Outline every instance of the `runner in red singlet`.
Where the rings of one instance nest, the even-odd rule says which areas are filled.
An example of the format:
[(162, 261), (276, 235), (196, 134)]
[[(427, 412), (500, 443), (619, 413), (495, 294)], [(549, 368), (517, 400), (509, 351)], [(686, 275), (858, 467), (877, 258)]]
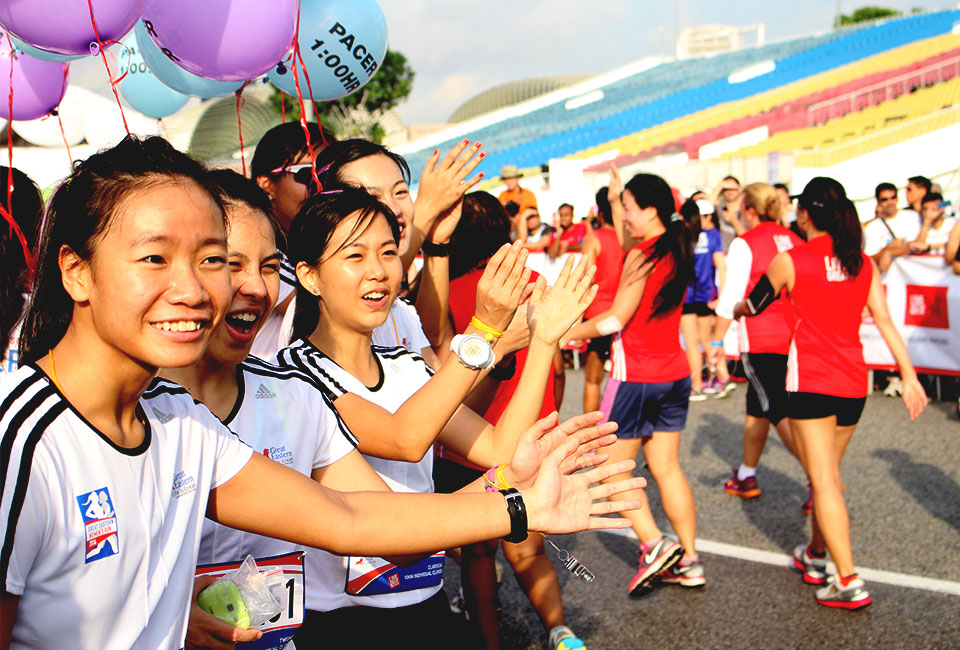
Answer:
[[(873, 602), (862, 580), (857, 577), (852, 558), (848, 516), (839, 464), (862, 412), (869, 389), (859, 332), (864, 305), (868, 306), (876, 324), (899, 367), (903, 381), (903, 399), (913, 420), (928, 402), (903, 343), (889, 316), (877, 267), (861, 250), (862, 233), (856, 211), (839, 182), (819, 176), (808, 183), (798, 202), (798, 225), (807, 235), (808, 243), (777, 255), (744, 303), (739, 303), (733, 314), (738, 317), (758, 314), (786, 289), (794, 315), (786, 384), (788, 395), (787, 413), (800, 457), (813, 486), (812, 538), (809, 544), (796, 547), (792, 560), (808, 584), (828, 584), (816, 592), (816, 601), (822, 605), (857, 610)], [(829, 550), (838, 572), (827, 579), (825, 554)]]
[[(438, 348), (442, 350), (449, 348), (448, 337), (466, 327), (476, 312), (477, 284), (491, 255), (510, 240), (510, 221), (505, 210), (495, 197), (485, 192), (474, 192), (465, 196), (462, 216), (451, 239), (449, 310), (451, 324)], [(546, 554), (543, 536), (532, 536), (518, 544), (502, 543), (503, 553), (548, 633), (550, 650), (557, 648), (576, 648), (579, 640), (566, 624), (560, 585), (553, 563)], [(499, 539), (463, 547), (461, 558), (461, 582), (468, 611), (483, 639), (483, 646), (489, 650), (499, 649), (501, 641), (497, 609), (496, 558)], [(524, 347), (500, 363), (464, 402), (489, 422), (497, 423), (515, 392), (528, 357), (528, 350), (524, 342)], [(484, 469), (439, 444), (438, 456), (434, 464), (434, 480), (437, 492), (453, 492), (482, 475)], [(545, 417), (556, 410), (554, 398), (554, 375), (547, 373), (539, 417)], [(525, 310), (522, 306), (504, 337), (529, 339), (529, 329), (523, 325)], [(539, 275), (533, 271), (529, 280), (535, 283)], [(510, 349), (517, 347), (510, 341), (504, 341)]]
[(685, 426), (691, 386), (689, 365), (679, 342), (681, 304), (693, 271), (692, 235), (685, 221), (674, 217), (676, 206), (670, 186), (658, 176), (638, 173), (622, 191), (623, 219), (629, 235), (641, 242), (630, 249), (624, 259), (620, 285), (611, 307), (571, 330), (570, 339), (590, 338), (616, 333), (612, 348), (613, 367), (603, 400), (603, 409), (619, 426), (619, 440), (608, 449), (610, 458), (635, 458), (641, 448), (659, 491), (665, 513), (681, 543), (663, 536), (648, 507), (627, 515), (641, 542), (639, 569), (627, 588), (631, 595), (641, 595), (653, 589), (659, 579), (691, 588), (705, 584), (703, 569), (695, 551), (696, 513), (693, 494), (679, 464), (680, 430)]
[[(583, 244), (583, 254), (596, 263), (595, 281), (599, 288), (596, 298), (584, 314), (584, 319), (588, 320), (610, 308), (616, 294), (622, 267), (623, 252), (613, 224), (607, 187), (603, 187), (596, 193), (599, 227), (585, 237)], [(600, 406), (601, 387), (605, 372), (604, 367), (610, 356), (612, 334), (591, 339), (587, 346), (587, 351), (584, 366), (584, 387), (583, 406), (584, 412), (596, 411)]]
[[(769, 428), (772, 423), (789, 451), (796, 455), (786, 411), (785, 377), (791, 331), (785, 318), (785, 301), (776, 301), (763, 314), (751, 319), (739, 319), (739, 345), (742, 363), (749, 382), (746, 403), (746, 420), (743, 437), (743, 459), (740, 466), (724, 484), (725, 492), (747, 498), (755, 498), (762, 494), (756, 479), (756, 470), (766, 442)], [(717, 304), (717, 321), (711, 341), (712, 363), (723, 363), (723, 340), (731, 321), (735, 304), (747, 296), (762, 276), (776, 255), (803, 244), (803, 240), (778, 223), (782, 209), (776, 189), (767, 183), (755, 183), (745, 187), (741, 210), (741, 215), (748, 230), (732, 242), (727, 257), (727, 278)]]

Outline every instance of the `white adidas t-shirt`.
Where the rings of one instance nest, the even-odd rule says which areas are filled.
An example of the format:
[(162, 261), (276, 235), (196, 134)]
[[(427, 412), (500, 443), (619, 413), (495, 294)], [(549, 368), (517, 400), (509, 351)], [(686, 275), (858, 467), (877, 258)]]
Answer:
[[(346, 393), (353, 393), (393, 413), (431, 378), (434, 374), (421, 356), (402, 347), (385, 348), (373, 346), (374, 355), (380, 367), (380, 378), (376, 386), (368, 387), (347, 372), (308, 341), (300, 339), (278, 353), (278, 364), (294, 368), (309, 374), (322, 388), (332, 402)], [(365, 596), (350, 596), (344, 590), (348, 559), (320, 551), (313, 555), (319, 556), (316, 566), (324, 583), (324, 592), (318, 612), (351, 606), (366, 606), (388, 608), (401, 607), (425, 601), (440, 590), (443, 584), (409, 591)], [(432, 468), (434, 455), (429, 451), (418, 463), (386, 460), (370, 456), (363, 456), (394, 492), (433, 492)], [(307, 574), (307, 583), (315, 576)]]
[[(404, 298), (398, 297), (391, 307), (387, 320), (372, 332), (372, 344), (383, 347), (403, 347), (412, 352), (420, 354), (424, 348), (430, 347), (430, 343), (423, 330), (420, 318), (413, 304)], [(293, 323), (296, 301), (296, 296), (291, 303), (284, 317), (280, 334), (281, 348), (288, 346), (292, 337)]]
[(253, 451), (229, 432), (205, 407), (196, 405), (184, 392), (158, 389), (140, 402), (147, 435), (139, 449), (120, 449), (90, 425), (66, 402), (41, 370), (28, 366), (0, 377), (0, 429), (4, 475), (0, 514), (4, 523), (0, 572), (4, 593), (20, 596), (13, 634), (12, 648), (71, 648), (91, 650), (181, 648), (185, 639), (199, 540), (210, 490), (228, 481), (247, 464)]
[[(328, 466), (344, 457), (356, 447), (356, 440), (321, 391), (299, 371), (270, 364), (254, 357), (250, 357), (237, 367), (240, 395), (232, 411), (224, 420), (225, 424), (256, 451), (307, 476), (316, 468)], [(206, 520), (204, 524), (198, 559), (199, 564), (240, 562), (249, 554), (256, 559), (302, 551), (306, 552), (305, 602), (307, 609), (315, 609), (321, 582), (311, 577), (312, 561), (319, 552), (284, 541), (241, 531)]]

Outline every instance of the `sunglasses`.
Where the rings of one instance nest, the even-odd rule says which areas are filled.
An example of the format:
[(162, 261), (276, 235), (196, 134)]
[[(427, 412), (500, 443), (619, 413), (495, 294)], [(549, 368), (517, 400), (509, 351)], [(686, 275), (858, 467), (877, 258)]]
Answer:
[(277, 168), (271, 171), (272, 174), (287, 173), (292, 174), (295, 182), (304, 185), (310, 185), (312, 178), (312, 163), (305, 163)]

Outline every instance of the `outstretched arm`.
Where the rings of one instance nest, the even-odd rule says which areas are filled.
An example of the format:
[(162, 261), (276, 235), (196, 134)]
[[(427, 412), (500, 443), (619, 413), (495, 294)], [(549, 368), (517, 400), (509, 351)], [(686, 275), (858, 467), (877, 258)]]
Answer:
[(644, 255), (636, 250), (632, 250), (625, 258), (619, 286), (611, 308), (585, 322), (576, 325), (564, 337), (563, 341), (590, 339), (608, 335), (621, 331), (637, 311), (643, 294), (649, 268), (643, 268)]
[(872, 280), (867, 302), (869, 308), (875, 324), (885, 341), (898, 366), (903, 384), (902, 397), (912, 421), (917, 417), (929, 401), (910, 360), (906, 347), (890, 316), (883, 291), (879, 270), (875, 262), (871, 261), (872, 271)]
[[(506, 536), (512, 528), (503, 497), (496, 493), (440, 495), (432, 494), (339, 493), (324, 488), (305, 476), (256, 454), (237, 475), (210, 493), (208, 516), (224, 525), (342, 554), (376, 556), (423, 553)], [(640, 478), (588, 487), (613, 475), (631, 471), (635, 463), (628, 461), (569, 475), (560, 472), (568, 457), (578, 455), (580, 442), (572, 437), (548, 455), (541, 465), (535, 483), (523, 493), (529, 530), (558, 535), (588, 529), (629, 527), (628, 520), (601, 516), (641, 506), (637, 501), (595, 502), (625, 491), (642, 487), (646, 483)]]

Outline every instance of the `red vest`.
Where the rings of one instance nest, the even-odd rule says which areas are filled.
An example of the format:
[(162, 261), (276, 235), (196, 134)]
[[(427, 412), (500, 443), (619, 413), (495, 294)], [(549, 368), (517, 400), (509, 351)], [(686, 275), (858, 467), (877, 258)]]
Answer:
[[(679, 340), (679, 330), (682, 308), (681, 303), (665, 314), (652, 318), (655, 300), (665, 283), (674, 272), (675, 264), (669, 255), (657, 261), (647, 277), (640, 303), (635, 313), (616, 337), (612, 345), (612, 364), (611, 377), (616, 380), (638, 383), (662, 383), (675, 381), (690, 375), (690, 369)], [(660, 237), (638, 244), (632, 248), (647, 254)]]
[(862, 267), (856, 278), (849, 278), (834, 255), (832, 237), (819, 235), (807, 243), (789, 251), (795, 268), (796, 282), (789, 296), (795, 319), (789, 352), (786, 388), (792, 392), (810, 392), (850, 398), (862, 398), (868, 395), (868, 377), (859, 334), (863, 310), (866, 304), (873, 277), (870, 259), (864, 254)]
[(607, 310), (612, 306), (619, 284), (622, 267), (623, 252), (614, 230), (603, 228), (593, 231), (600, 243), (601, 249), (596, 261), (596, 273), (593, 281), (599, 286), (595, 299), (585, 311), (584, 320), (588, 320), (594, 316)]
[[(758, 316), (740, 319), (739, 336), (740, 352), (788, 354), (791, 329), (786, 319), (785, 308), (785, 290), (780, 297)], [(745, 296), (749, 295), (776, 255), (782, 252), (790, 250), (805, 243), (796, 234), (774, 222), (762, 222), (739, 237), (749, 246), (752, 254), (752, 263)]]

